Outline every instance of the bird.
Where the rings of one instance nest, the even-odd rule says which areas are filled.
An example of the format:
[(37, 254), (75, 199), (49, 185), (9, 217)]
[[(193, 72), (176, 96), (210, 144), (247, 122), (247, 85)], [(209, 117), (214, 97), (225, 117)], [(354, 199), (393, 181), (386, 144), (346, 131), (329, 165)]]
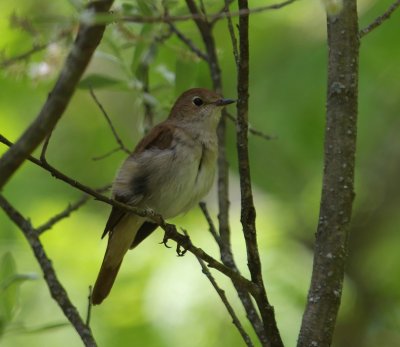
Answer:
[[(217, 128), (221, 115), (221, 109), (225, 106), (233, 103), (237, 100), (224, 98), (214, 91), (202, 88), (193, 88), (182, 93), (175, 102), (166, 120), (155, 126), (144, 136), (118, 170), (112, 185), (111, 197), (120, 202), (139, 208), (151, 210), (159, 214), (166, 220), (186, 212), (198, 203), (208, 192), (212, 186), (215, 174), (218, 148)], [(113, 206), (104, 230), (102, 239), (108, 234), (107, 248), (92, 293), (92, 305), (98, 305), (109, 295), (124, 257), (128, 250), (136, 247), (159, 226), (146, 217), (142, 217)]]

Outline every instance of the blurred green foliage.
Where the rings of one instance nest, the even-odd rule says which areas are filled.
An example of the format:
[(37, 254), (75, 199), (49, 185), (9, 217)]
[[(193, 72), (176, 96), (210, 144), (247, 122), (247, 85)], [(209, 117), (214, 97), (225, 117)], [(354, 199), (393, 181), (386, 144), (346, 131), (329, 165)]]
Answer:
[[(325, 14), (320, 2), (302, 0), (282, 10), (251, 15), (250, 30), (251, 57), (250, 118), (252, 127), (278, 137), (273, 142), (250, 136), (250, 147), (260, 245), (268, 294), (275, 308), (279, 326), (286, 344), (293, 347), (299, 329), (310, 277), (313, 239), (317, 224), (322, 175), (324, 114), (327, 50), (325, 39)], [(396, 13), (383, 26), (362, 39), (360, 66), (358, 153), (356, 179), (357, 185), (347, 277), (334, 346), (372, 347), (400, 345), (400, 251), (399, 179), (400, 175), (400, 97), (400, 47), (398, 40), (400, 13)], [(174, 36), (162, 39), (169, 32), (163, 24), (148, 25), (114, 23), (109, 25), (104, 39), (65, 114), (54, 132), (48, 153), (48, 160), (65, 173), (95, 188), (109, 183), (124, 155), (121, 151), (98, 162), (91, 159), (118, 147), (105, 120), (86, 88), (92, 86), (126, 145), (131, 149), (142, 135), (144, 107), (147, 102), (154, 108), (155, 122), (163, 120), (177, 95), (184, 90), (196, 86), (211, 87), (208, 66)], [(174, 251), (157, 244), (163, 236), (158, 230), (143, 245), (127, 256), (111, 296), (92, 312), (92, 329), (100, 346), (115, 346), (184, 347), (243, 346), (241, 340), (225, 310), (193, 257), (176, 258)], [(0, 77), (0, 133), (14, 141), (37, 114), (52, 86), (73, 37), (83, 4), (78, 0), (52, 2), (43, 0), (21, 0), (17, 2), (0, 2), (0, 45), (3, 60), (20, 54), (38, 44), (55, 40), (47, 49), (2, 70)], [(19, 271), (41, 273), (23, 236), (4, 214), (0, 212), (0, 255), (4, 254), (1, 267), (0, 326), (2, 346), (80, 346), (79, 338), (50, 297), (44, 281), (30, 281), (17, 289), (16, 283), (4, 292), (4, 278)], [(93, 201), (43, 235), (42, 240), (62, 282), (82, 315), (86, 314), (88, 286), (94, 282), (106, 245), (99, 238), (109, 211), (107, 206)], [(81, 194), (29, 163), (25, 163), (4, 189), (4, 194), (36, 227), (77, 199)], [(234, 252), (240, 268), (247, 275), (245, 252), (239, 224), (240, 202), (236, 166), (234, 125), (229, 123), (227, 140), (231, 171), (231, 214)], [(226, 22), (222, 20), (215, 25), (215, 36), (222, 68), (225, 97), (235, 97), (236, 74)], [(217, 256), (217, 251), (199, 211), (195, 210), (173, 221), (189, 231), (195, 244)], [(115, 10), (145, 15), (162, 14), (160, 1), (126, 1), (116, 3)], [(391, 4), (390, 0), (359, 0), (360, 26), (364, 27)], [(229, 281), (216, 273), (217, 280), (226, 291), (247, 329), (251, 331)], [(200, 49), (204, 48), (195, 26), (191, 21), (176, 24)], [(172, 14), (187, 14), (183, 1), (168, 1)], [(207, 200), (214, 220), (217, 214), (216, 193), (212, 192)], [(149, 91), (143, 92), (143, 64), (149, 64)], [(221, 8), (222, 2), (204, 1), (210, 14)], [(251, 1), (250, 6), (264, 5), (266, 1)], [(11, 322), (28, 329), (10, 329)], [(0, 144), (0, 154), (7, 150)]]

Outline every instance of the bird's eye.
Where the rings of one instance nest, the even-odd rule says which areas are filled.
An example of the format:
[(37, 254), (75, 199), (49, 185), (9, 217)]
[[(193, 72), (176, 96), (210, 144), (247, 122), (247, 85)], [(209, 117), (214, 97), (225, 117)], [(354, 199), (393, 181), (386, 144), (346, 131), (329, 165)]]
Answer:
[(201, 106), (203, 104), (203, 100), (201, 98), (197, 97), (194, 97), (196, 98), (192, 98), (194, 99), (192, 100), (195, 105), (197, 106)]

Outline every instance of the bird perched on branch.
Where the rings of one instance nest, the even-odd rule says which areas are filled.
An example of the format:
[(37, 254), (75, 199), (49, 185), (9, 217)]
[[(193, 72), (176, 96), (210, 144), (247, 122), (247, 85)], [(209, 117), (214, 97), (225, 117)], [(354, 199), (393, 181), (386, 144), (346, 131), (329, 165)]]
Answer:
[[(222, 107), (236, 101), (231, 99), (224, 99), (215, 92), (200, 88), (195, 88), (184, 92), (177, 100), (171, 110), (167, 119), (153, 128), (138, 144), (133, 152), (122, 165), (117, 174), (112, 187), (112, 198), (135, 207), (150, 209), (160, 214), (166, 219), (171, 218), (188, 211), (209, 191), (213, 183), (216, 166), (217, 152), (217, 139), (216, 130), (220, 117)], [(106, 298), (112, 287), (123, 259), (127, 251), (135, 247), (156, 229), (158, 225), (144, 217), (113, 207), (102, 237), (109, 233), (108, 243), (102, 265), (93, 289), (92, 300), (93, 305), (99, 304)]]

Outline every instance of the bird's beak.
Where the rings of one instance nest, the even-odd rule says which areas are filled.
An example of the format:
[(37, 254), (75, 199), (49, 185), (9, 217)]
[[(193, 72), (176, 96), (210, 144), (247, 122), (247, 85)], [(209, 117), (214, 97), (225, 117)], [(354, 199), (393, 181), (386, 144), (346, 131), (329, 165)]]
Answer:
[(217, 106), (225, 106), (236, 102), (238, 100), (230, 99), (220, 99), (215, 102), (216, 107)]

